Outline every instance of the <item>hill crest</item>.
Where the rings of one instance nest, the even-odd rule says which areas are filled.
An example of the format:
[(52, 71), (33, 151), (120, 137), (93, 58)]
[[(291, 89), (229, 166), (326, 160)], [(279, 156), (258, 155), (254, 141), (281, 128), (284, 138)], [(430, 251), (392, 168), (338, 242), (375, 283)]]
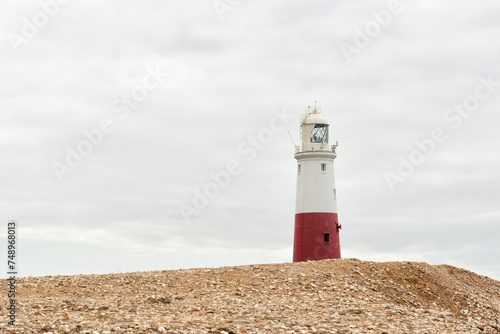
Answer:
[[(16, 328), (12, 328), (1, 322), (0, 329), (8, 333), (43, 332), (62, 333), (78, 332), (106, 334), (117, 333), (257, 333), (317, 333), (500, 333), (500, 282), (466, 270), (447, 265), (431, 265), (419, 262), (373, 262), (354, 259), (339, 259), (294, 263), (270, 264), (97, 275), (56, 276), (20, 278), (18, 287), (19, 309)], [(3, 314), (7, 301), (3, 293), (0, 300)]]

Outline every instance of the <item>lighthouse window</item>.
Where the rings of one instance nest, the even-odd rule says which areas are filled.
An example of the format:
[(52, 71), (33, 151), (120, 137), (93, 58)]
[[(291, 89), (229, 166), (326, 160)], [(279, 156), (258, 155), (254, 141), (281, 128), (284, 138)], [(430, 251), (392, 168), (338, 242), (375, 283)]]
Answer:
[(324, 241), (325, 243), (329, 243), (330, 242), (330, 238), (329, 233), (324, 233)]
[(299, 163), (298, 168), (298, 174), (302, 173), (301, 172), (301, 166)]
[(328, 143), (328, 125), (326, 124), (316, 124), (311, 133), (311, 135), (310, 139), (311, 143)]
[(321, 165), (321, 170), (322, 172), (326, 172), (326, 165), (327, 164), (323, 163)]

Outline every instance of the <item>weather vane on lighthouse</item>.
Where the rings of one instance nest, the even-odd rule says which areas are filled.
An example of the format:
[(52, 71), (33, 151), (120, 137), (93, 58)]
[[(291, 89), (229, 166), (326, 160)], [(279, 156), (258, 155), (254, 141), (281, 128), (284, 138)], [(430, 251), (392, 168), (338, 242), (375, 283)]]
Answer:
[(314, 107), (309, 107), (307, 114), (303, 117), (300, 127), (301, 128), (302, 146), (296, 146), (294, 157), (297, 161), (297, 185), (294, 238), (293, 257), (294, 262), (337, 258), (341, 258), (339, 235), (341, 226), (338, 222), (336, 199), (336, 191), (334, 175), (334, 160), (336, 156), (336, 145), (329, 145), (329, 124), (324, 115), (319, 112), (315, 101)]

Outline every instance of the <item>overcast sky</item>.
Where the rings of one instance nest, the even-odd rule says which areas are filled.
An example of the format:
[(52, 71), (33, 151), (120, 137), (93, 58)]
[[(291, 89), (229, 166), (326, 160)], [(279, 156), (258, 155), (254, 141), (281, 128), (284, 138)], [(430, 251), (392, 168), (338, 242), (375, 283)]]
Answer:
[[(288, 133), (299, 143), (299, 122), (307, 106), (317, 101), (331, 124), (330, 142), (339, 141), (335, 170), (343, 257), (380, 261), (403, 260), (456, 265), (500, 280), (500, 195), (499, 66), (500, 4), (493, 0), (467, 1), (463, 0), (355, 1), (300, 0), (112, 1), (43, 1), (3, 2), (0, 7), (0, 73), (1, 221), (1, 244), (5, 246), (7, 220), (18, 220), (18, 269), (21, 276), (140, 271), (292, 261), (296, 174), (293, 144)], [(213, 175), (219, 175), (219, 186), (213, 183)]]

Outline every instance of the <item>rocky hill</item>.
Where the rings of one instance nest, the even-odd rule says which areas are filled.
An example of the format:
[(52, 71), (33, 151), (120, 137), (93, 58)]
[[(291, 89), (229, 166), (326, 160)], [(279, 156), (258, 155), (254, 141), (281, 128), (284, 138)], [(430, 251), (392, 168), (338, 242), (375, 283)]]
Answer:
[(434, 266), (425, 263), (407, 262), (369, 262), (352, 259), (230, 267), (98, 275), (56, 276), (20, 278), (18, 282), (19, 308), (15, 327), (7, 325), (6, 310), (8, 299), (3, 287), (0, 299), (0, 332), (7, 333), (250, 333), (475, 333), (500, 333), (500, 282), (465, 270), (446, 265)]

